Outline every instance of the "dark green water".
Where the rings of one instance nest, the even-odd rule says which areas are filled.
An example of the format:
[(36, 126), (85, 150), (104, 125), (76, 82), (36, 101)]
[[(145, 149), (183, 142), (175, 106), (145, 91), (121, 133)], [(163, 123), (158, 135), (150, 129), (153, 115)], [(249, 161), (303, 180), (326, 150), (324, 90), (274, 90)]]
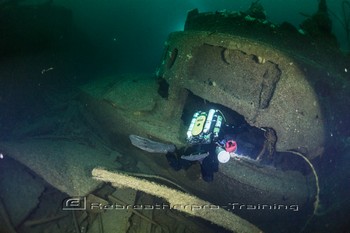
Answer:
[[(170, 32), (183, 30), (187, 12), (195, 7), (202, 11), (219, 11), (225, 9), (229, 11), (244, 11), (250, 6), (250, 2), (242, 0), (236, 1), (184, 1), (164, 1), (160, 0), (148, 1), (135, 0), (127, 1), (95, 1), (91, 0), (81, 1), (22, 1), (0, 0), (0, 141), (16, 139), (18, 130), (23, 125), (29, 125), (44, 115), (51, 116), (57, 114), (56, 118), (64, 118), (60, 111), (61, 103), (74, 103), (79, 92), (77, 88), (81, 85), (106, 76), (123, 73), (154, 73), (161, 60), (165, 40)], [(349, 218), (350, 214), (350, 127), (349, 116), (334, 116), (336, 120), (342, 121), (341, 136), (335, 140), (333, 144), (326, 147), (323, 155), (313, 161), (320, 178), (321, 190), (320, 196), (323, 207), (322, 215), (313, 217), (304, 232), (334, 232), (345, 233), (350, 232)], [(262, 0), (268, 20), (277, 24), (287, 21), (297, 28), (307, 15), (311, 15), (316, 12), (318, 1), (280, 1)], [(328, 1), (329, 13), (332, 24), (332, 31), (335, 35), (339, 44), (339, 50), (344, 54), (349, 51), (350, 11), (350, 3), (346, 1)], [(256, 221), (267, 232), (279, 232), (283, 227), (283, 221), (292, 221), (293, 229), (284, 229), (284, 232), (300, 232), (307, 219), (293, 215), (289, 218), (275, 224), (279, 229), (274, 228), (274, 218), (267, 222)], [(323, 96), (336, 95), (338, 90), (329, 85)], [(1, 169), (6, 169), (5, 160), (0, 159)], [(350, 65), (344, 75), (349, 82)]]

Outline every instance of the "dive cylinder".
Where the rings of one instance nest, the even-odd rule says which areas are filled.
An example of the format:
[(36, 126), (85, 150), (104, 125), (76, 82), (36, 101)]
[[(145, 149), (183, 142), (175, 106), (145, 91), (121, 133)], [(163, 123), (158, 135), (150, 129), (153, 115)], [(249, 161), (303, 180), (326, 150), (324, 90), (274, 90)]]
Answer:
[(211, 127), (211, 125), (213, 118), (215, 112), (217, 112), (213, 109), (210, 109), (208, 115), (204, 128), (203, 133), (206, 134), (207, 134)]
[(200, 111), (195, 112), (191, 120), (190, 126), (187, 131), (187, 142), (190, 144), (210, 144), (214, 140), (215, 142), (218, 138), (224, 117), (220, 110), (210, 109), (208, 112)]
[(193, 127), (191, 131), (192, 136), (197, 136), (201, 134), (203, 130), (205, 122), (206, 122), (207, 114), (206, 112), (201, 112), (197, 117)]
[(200, 111), (196, 111), (198, 112), (195, 112), (193, 116), (189, 127), (187, 133), (187, 138), (193, 137), (192, 136), (192, 130), (196, 121), (196, 120), (200, 113)]
[(219, 115), (217, 115), (216, 120), (216, 122), (213, 130), (214, 138), (215, 139), (217, 139), (218, 138), (222, 123), (222, 121), (223, 117)]

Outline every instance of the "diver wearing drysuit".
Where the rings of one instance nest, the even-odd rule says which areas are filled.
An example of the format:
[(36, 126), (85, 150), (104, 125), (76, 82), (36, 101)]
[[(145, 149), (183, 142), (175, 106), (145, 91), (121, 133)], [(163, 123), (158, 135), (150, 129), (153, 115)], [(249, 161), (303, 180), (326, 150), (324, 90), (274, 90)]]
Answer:
[(197, 111), (193, 116), (187, 132), (187, 136), (186, 140), (189, 146), (189, 147), (177, 149), (175, 145), (156, 142), (151, 140), (134, 135), (130, 135), (131, 143), (135, 146), (149, 152), (156, 153), (165, 153), (170, 166), (175, 170), (186, 169), (190, 167), (194, 163), (198, 161), (201, 166), (201, 172), (203, 180), (207, 182), (213, 181), (214, 173), (218, 171), (219, 163), (227, 163), (231, 158), (236, 156), (237, 146), (235, 139), (239, 130), (241, 132), (245, 130), (244, 126), (239, 129), (225, 124), (226, 120), (224, 116), (220, 110), (211, 109), (207, 112), (203, 111)]
[[(168, 159), (169, 164), (173, 169), (177, 171), (181, 169), (187, 170), (191, 165), (198, 161), (200, 163), (202, 179), (208, 182), (213, 181), (214, 173), (218, 171), (219, 163), (215, 153), (215, 147), (211, 143), (206, 145), (195, 146), (185, 149), (187, 150), (182, 149), (174, 152), (168, 152), (166, 155), (167, 161)], [(183, 155), (179, 158), (178, 154), (186, 154), (188, 155)]]
[[(202, 179), (207, 182), (213, 181), (214, 173), (218, 171), (219, 163), (224, 163), (228, 162), (230, 158), (234, 156), (237, 149), (237, 143), (233, 140), (232, 133), (233, 127), (224, 124), (225, 120), (224, 116), (220, 110), (209, 109), (209, 112), (197, 111), (193, 116), (187, 132), (187, 142), (190, 146), (188, 148), (167, 153), (166, 156), (170, 166), (176, 170), (185, 169), (192, 165), (195, 161), (199, 161), (201, 168)], [(178, 154), (184, 154), (179, 158)]]

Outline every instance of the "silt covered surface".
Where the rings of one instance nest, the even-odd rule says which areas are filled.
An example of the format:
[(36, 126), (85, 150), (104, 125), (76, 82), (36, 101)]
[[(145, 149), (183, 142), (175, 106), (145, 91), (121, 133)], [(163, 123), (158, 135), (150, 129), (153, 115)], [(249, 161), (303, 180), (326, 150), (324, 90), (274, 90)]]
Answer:
[[(176, 49), (178, 54), (175, 62), (171, 68), (165, 65), (161, 67), (160, 75), (170, 83), (169, 100), (177, 106), (173, 111), (181, 115), (182, 103), (175, 103), (180, 90), (187, 90), (206, 100), (226, 106), (244, 116), (248, 123), (257, 127), (270, 127), (276, 131), (278, 139), (275, 149), (282, 151), (293, 149), (301, 150), (310, 157), (315, 157), (319, 155), (318, 149), (324, 145), (325, 123), (318, 97), (309, 82), (307, 77), (300, 68), (296, 59), (266, 44), (240, 37), (221, 34), (211, 35), (207, 32), (192, 31), (175, 33), (171, 35), (168, 41), (168, 54)], [(171, 55), (166, 55), (164, 65), (171, 59)]]
[[(215, 176), (214, 182), (207, 183), (200, 179), (200, 169), (198, 164), (185, 171), (175, 171), (170, 168), (164, 155), (144, 152), (132, 146), (128, 138), (131, 133), (166, 143), (175, 143), (180, 149), (184, 144), (185, 127), (181, 119), (181, 115), (170, 114), (166, 111), (171, 108), (175, 111), (179, 111), (169, 100), (165, 100), (162, 96), (152, 94), (158, 89), (143, 91), (143, 95), (148, 97), (153, 96), (156, 104), (152, 111), (138, 109), (136, 115), (133, 106), (128, 109), (118, 107), (119, 96), (106, 102), (105, 97), (111, 96), (107, 91), (102, 95), (93, 89), (103, 83), (108, 83), (112, 78), (99, 79), (99, 84), (93, 82), (82, 87), (82, 101), (87, 105), (87, 110), (91, 112), (97, 120), (100, 126), (120, 152), (141, 161), (151, 170), (153, 174), (173, 180), (191, 193), (217, 204), (226, 205), (236, 199), (241, 203), (255, 203), (257, 199), (262, 203), (277, 203), (287, 206), (296, 204), (303, 208), (299, 217), (306, 213), (310, 208), (308, 201), (315, 194), (313, 179), (309, 180), (299, 172), (277, 170), (271, 167), (262, 167), (257, 164), (250, 164), (243, 161), (233, 161), (227, 164), (220, 165), (220, 171)], [(282, 212), (258, 213), (260, 225), (267, 218), (272, 216), (282, 219), (289, 214), (291, 210)], [(134, 75), (132, 79), (139, 83), (146, 78), (149, 87), (153, 86), (154, 78), (141, 75)], [(124, 89), (128, 94), (126, 102), (133, 100), (142, 89)], [(238, 213), (254, 223), (249, 211), (242, 210)], [(120, 78), (115, 78), (115, 82), (119, 82)], [(123, 82), (129, 83), (129, 79)], [(181, 97), (177, 99), (181, 102)], [(122, 86), (127, 84), (118, 84)]]

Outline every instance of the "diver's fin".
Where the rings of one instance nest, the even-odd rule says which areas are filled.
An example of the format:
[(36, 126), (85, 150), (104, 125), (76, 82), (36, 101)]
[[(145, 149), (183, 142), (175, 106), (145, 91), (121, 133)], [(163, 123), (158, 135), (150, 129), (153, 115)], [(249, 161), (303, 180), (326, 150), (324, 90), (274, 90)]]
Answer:
[(209, 155), (209, 152), (203, 152), (201, 153), (195, 153), (188, 155), (182, 155), (181, 158), (182, 159), (190, 161), (200, 161), (200, 162)]
[(153, 153), (163, 153), (174, 152), (176, 148), (175, 145), (171, 144), (162, 143), (150, 140), (150, 139), (145, 138), (135, 135), (130, 135), (129, 138), (132, 144), (133, 145), (145, 151)]

